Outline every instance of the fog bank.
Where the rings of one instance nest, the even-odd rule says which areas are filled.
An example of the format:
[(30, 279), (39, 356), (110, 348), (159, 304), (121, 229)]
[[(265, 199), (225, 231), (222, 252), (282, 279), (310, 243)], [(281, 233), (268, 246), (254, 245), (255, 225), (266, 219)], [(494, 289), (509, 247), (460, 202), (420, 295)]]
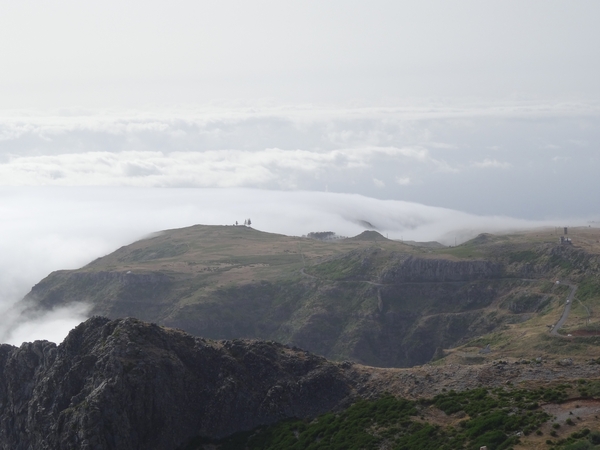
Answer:
[[(497, 216), (478, 216), (453, 210), (394, 200), (381, 200), (353, 194), (296, 191), (292, 192), (249, 189), (180, 189), (120, 188), (2, 187), (0, 191), (2, 220), (0, 227), (3, 238), (0, 242), (0, 307), (7, 311), (38, 282), (52, 271), (62, 269), (74, 269), (158, 230), (190, 226), (194, 224), (227, 225), (251, 217), (254, 228), (262, 231), (292, 235), (303, 235), (313, 231), (333, 231), (341, 235), (353, 236), (363, 231), (365, 221), (391, 239), (426, 241), (437, 240), (447, 244), (464, 241), (483, 231), (497, 231), (547, 226), (575, 225), (586, 221), (562, 218), (550, 221), (529, 221)], [(0, 341), (17, 344), (39, 338), (60, 341), (72, 327), (85, 318), (86, 305), (77, 305), (69, 309), (63, 309), (46, 314), (33, 311), (25, 318), (18, 318), (18, 310), (3, 314), (0, 324)]]

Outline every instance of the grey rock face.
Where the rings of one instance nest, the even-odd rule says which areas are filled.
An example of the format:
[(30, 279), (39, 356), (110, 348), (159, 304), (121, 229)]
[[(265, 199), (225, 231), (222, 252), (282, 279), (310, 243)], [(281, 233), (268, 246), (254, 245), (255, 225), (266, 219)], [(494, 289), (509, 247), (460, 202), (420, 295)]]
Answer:
[[(24, 299), (25, 305), (39, 308), (52, 309), (58, 305), (76, 302), (95, 303), (94, 314), (111, 317), (123, 317), (134, 316), (143, 320), (156, 321), (156, 317), (163, 308), (162, 303), (168, 296), (173, 284), (168, 276), (160, 272), (142, 273), (132, 273), (120, 271), (109, 272), (105, 271), (98, 272), (56, 271), (33, 287), (31, 291)], [(97, 303), (98, 298), (106, 299), (104, 302)], [(117, 298), (119, 301), (110, 301)]]
[(423, 282), (436, 282), (469, 281), (481, 279), (497, 278), (503, 276), (503, 266), (486, 260), (452, 261), (444, 259), (432, 259), (416, 258), (411, 256), (386, 270), (381, 276), (381, 283), (388, 283)]
[(96, 316), (75, 328), (60, 346), (46, 341), (27, 343), (18, 348), (7, 345), (0, 346), (0, 449), (174, 449), (194, 435), (220, 437), (289, 417), (312, 417), (341, 405), (353, 398), (353, 384), (337, 366), (319, 357), (272, 342), (234, 340), (217, 342), (194, 337), (181, 331), (162, 328), (133, 319), (110, 320)]

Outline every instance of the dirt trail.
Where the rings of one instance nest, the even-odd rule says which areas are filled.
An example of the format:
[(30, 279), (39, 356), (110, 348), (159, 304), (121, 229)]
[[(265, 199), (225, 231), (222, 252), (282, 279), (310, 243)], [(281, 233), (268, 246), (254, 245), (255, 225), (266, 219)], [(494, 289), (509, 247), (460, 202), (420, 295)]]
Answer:
[(571, 291), (566, 301), (565, 308), (561, 317), (554, 327), (553, 327), (551, 331), (551, 335), (558, 336), (558, 330), (563, 326), (569, 315), (573, 299), (576, 291), (578, 287), (577, 285), (563, 283), (571, 288)]

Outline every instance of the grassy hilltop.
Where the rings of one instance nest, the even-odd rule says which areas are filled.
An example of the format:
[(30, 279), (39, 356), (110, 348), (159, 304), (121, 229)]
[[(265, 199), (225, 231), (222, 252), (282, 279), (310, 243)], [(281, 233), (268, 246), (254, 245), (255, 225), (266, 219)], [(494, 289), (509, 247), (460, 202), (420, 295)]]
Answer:
[[(372, 231), (353, 238), (325, 241), (260, 232), (245, 226), (200, 226), (164, 231), (124, 247), (76, 271), (56, 271), (36, 285), (24, 300), (48, 308), (83, 300), (93, 305), (93, 313), (113, 318), (132, 316), (217, 339), (258, 338), (290, 343), (334, 359), (350, 359), (373, 366), (405, 367), (432, 361), (474, 363), (500, 357), (600, 357), (600, 278), (600, 231), (593, 228), (570, 229), (573, 245), (559, 245), (557, 231), (550, 229), (496, 236), (485, 234), (456, 247), (391, 241)], [(566, 282), (579, 287), (561, 336), (549, 336), (549, 326), (558, 321), (570, 290)], [(491, 353), (479, 353), (489, 343)]]

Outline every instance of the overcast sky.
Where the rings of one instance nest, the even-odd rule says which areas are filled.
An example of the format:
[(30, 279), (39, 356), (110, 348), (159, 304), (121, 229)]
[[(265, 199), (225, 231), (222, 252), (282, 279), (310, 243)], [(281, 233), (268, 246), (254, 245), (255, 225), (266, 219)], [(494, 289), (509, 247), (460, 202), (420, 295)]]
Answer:
[[(0, 305), (10, 305), (50, 270), (76, 267), (156, 229), (203, 223), (229, 223), (251, 214), (256, 228), (294, 235), (327, 229), (343, 234), (360, 233), (360, 221), (366, 219), (391, 236), (452, 242), (455, 236), (465, 239), (482, 230), (597, 221), (600, 163), (600, 6), (599, 1), (351, 1), (101, 1), (3, 2), (0, 18), (0, 188), (3, 236), (9, 237), (0, 256)], [(42, 320), (17, 330), (0, 324), (0, 336), (15, 342), (41, 326)], [(80, 309), (55, 316), (60, 323), (78, 320), (86, 314)]]
[(600, 5), (597, 1), (514, 0), (402, 1), (391, 0), (267, 1), (228, 0), (210, 1), (126, 1), (106, 0), (95, 2), (27, 0), (3, 3), (0, 21), (0, 39), (2, 100), (5, 106), (135, 106), (185, 104), (221, 99), (254, 103), (259, 99), (288, 103), (322, 102), (396, 105), (408, 98), (453, 98), (458, 97), (598, 100), (599, 50), (600, 42), (597, 21)]

